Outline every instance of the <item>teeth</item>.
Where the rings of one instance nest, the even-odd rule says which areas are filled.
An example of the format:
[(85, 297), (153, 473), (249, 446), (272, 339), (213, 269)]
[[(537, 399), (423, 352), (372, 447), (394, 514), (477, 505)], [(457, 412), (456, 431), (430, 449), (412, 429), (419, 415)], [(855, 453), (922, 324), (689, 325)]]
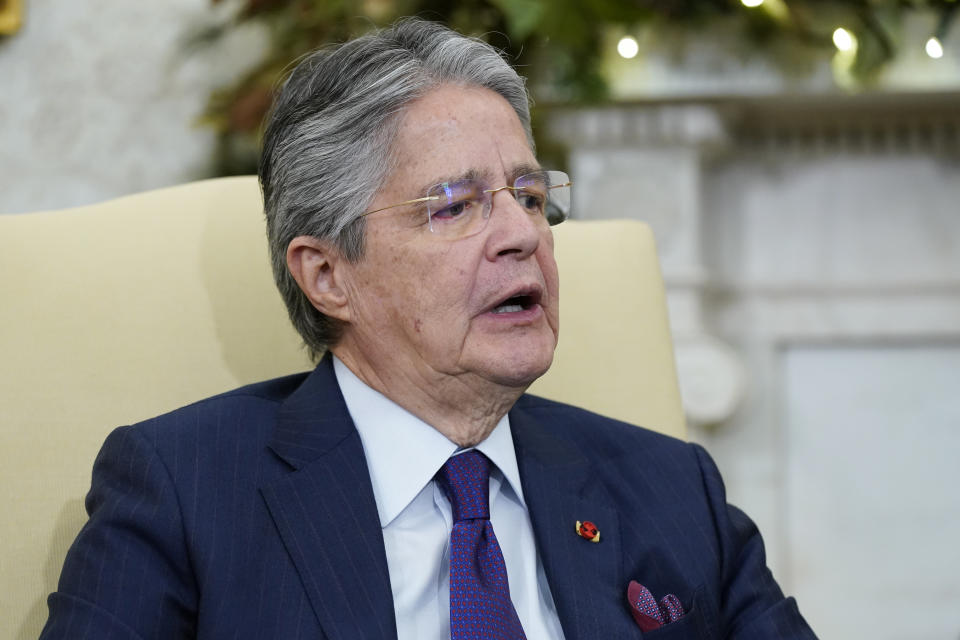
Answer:
[(498, 314), (504, 313), (519, 312), (523, 310), (523, 306), (519, 304), (506, 304), (498, 307), (493, 310), (493, 313)]

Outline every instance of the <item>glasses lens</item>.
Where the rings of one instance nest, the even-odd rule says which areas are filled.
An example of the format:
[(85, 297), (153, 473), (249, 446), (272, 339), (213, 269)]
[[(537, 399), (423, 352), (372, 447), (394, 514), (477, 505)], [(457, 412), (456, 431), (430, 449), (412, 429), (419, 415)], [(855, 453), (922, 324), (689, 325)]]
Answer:
[(482, 187), (472, 180), (438, 184), (427, 191), (427, 196), (433, 199), (428, 202), (428, 213), (431, 232), (439, 235), (459, 237), (469, 235), (478, 231), (484, 220), (483, 204), (484, 196)]
[(547, 172), (537, 172), (539, 173), (525, 175), (515, 180), (512, 190), (517, 202), (530, 214), (544, 216), (548, 197), (549, 186)]
[(546, 219), (550, 226), (558, 224), (569, 217), (570, 203), (570, 180), (566, 173), (558, 171), (542, 171), (520, 177), (514, 184), (514, 188), (518, 202), (532, 213), (536, 210)]
[(492, 194), (500, 190), (509, 189), (520, 206), (530, 214), (546, 220), (549, 225), (556, 225), (569, 217), (571, 181), (566, 173), (558, 171), (539, 171), (519, 177), (512, 186), (489, 190), (475, 180), (466, 180), (440, 183), (428, 190), (426, 207), (431, 232), (445, 237), (460, 238), (480, 232), (489, 218), (492, 201)]

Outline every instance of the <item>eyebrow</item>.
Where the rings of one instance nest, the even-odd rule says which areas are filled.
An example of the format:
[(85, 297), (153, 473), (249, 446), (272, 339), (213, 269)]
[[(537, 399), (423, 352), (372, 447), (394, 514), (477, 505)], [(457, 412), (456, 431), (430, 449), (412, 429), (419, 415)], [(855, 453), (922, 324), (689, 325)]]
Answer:
[(512, 186), (519, 177), (532, 173), (543, 171), (542, 167), (538, 164), (529, 164), (524, 163), (514, 166), (508, 174), (509, 184)]
[[(433, 179), (428, 183), (422, 186), (418, 189), (417, 193), (421, 195), (426, 194), (428, 190), (439, 184), (452, 183), (466, 180), (490, 182), (490, 172), (474, 168), (457, 175), (451, 175)], [(521, 163), (510, 168), (507, 174), (509, 183), (512, 186), (518, 177), (543, 170), (538, 164)]]

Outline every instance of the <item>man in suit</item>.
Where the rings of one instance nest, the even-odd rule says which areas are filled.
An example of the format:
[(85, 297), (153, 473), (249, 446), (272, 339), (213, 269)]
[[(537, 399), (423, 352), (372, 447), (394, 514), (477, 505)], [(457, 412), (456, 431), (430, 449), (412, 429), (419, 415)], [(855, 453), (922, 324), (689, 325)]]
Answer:
[(792, 600), (784, 597), (766, 567), (761, 538), (749, 519), (726, 503), (719, 473), (701, 448), (551, 401), (524, 395), (524, 390), (550, 367), (558, 333), (558, 281), (549, 226), (566, 217), (570, 178), (541, 168), (534, 157), (524, 81), (488, 46), (428, 22), (412, 20), (307, 57), (296, 68), (277, 98), (267, 129), (260, 173), (275, 277), (294, 324), (320, 362), (313, 372), (252, 385), (111, 433), (98, 457), (87, 505), (90, 518), (68, 555), (57, 592), (51, 595), (44, 638), (568, 638), (814, 638)]

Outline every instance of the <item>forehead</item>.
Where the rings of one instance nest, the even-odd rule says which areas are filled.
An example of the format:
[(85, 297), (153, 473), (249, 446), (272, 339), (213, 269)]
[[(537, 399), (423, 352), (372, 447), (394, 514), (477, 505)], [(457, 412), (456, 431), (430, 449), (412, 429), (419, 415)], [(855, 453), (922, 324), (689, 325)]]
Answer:
[(412, 103), (404, 112), (393, 146), (393, 169), (385, 187), (401, 187), (407, 191), (421, 187), (425, 188), (454, 177), (471, 176), (497, 181), (510, 177), (518, 167), (536, 166), (535, 160), (523, 127), (513, 109), (503, 97), (487, 89), (468, 86), (442, 85)]

